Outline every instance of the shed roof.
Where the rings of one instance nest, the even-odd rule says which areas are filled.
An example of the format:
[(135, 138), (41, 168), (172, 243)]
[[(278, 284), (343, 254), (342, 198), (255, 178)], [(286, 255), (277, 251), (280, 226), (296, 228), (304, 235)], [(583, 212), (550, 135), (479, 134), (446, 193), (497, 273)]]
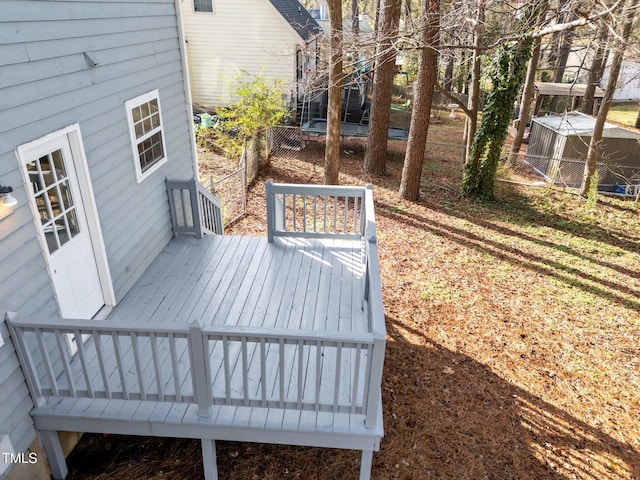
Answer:
[[(540, 95), (570, 96), (573, 97), (584, 97), (587, 86), (586, 84), (562, 83), (540, 82), (535, 82), (534, 86)], [(604, 90), (598, 87), (597, 86), (594, 95), (595, 98), (602, 98), (604, 95)]]
[(301, 4), (296, 0), (270, 0), (272, 4), (303, 40), (310, 41), (322, 31), (321, 27), (317, 22)]
[[(590, 136), (593, 131), (595, 124), (595, 118), (579, 112), (569, 112), (563, 115), (553, 115), (533, 118), (533, 121), (542, 125), (564, 136)], [(640, 139), (640, 133), (620, 127), (610, 123), (605, 123), (603, 133), (603, 138), (617, 138)]]

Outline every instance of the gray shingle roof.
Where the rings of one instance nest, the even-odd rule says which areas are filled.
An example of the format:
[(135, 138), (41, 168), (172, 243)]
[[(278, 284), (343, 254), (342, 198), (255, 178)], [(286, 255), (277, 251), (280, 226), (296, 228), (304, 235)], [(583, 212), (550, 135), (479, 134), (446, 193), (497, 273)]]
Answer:
[(318, 23), (311, 16), (307, 10), (296, 0), (270, 0), (272, 4), (282, 16), (294, 29), (303, 40), (308, 41), (317, 35), (322, 31)]

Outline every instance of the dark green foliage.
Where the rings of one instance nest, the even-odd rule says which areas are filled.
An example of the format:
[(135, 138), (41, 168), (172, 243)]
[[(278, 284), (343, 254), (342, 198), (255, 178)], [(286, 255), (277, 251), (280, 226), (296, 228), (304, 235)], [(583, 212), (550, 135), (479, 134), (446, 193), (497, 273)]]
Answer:
[(482, 121), (473, 139), (468, 161), (465, 165), (463, 179), (462, 190), (464, 195), (486, 198), (492, 198), (496, 172), (501, 153), (502, 147), (507, 135), (508, 127), (513, 115), (513, 106), (526, 73), (527, 64), (531, 55), (532, 41), (529, 37), (517, 41), (501, 44), (496, 51), (487, 73), (492, 82), (492, 88), (487, 98), (482, 114)]

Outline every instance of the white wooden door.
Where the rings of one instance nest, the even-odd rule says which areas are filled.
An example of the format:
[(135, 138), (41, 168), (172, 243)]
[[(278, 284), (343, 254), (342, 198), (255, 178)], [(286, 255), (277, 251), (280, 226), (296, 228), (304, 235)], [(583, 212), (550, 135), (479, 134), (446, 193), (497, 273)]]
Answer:
[(104, 297), (93, 248), (88, 228), (86, 212), (81, 194), (72, 152), (67, 135), (62, 135), (28, 150), (22, 159), (30, 187), (30, 196), (44, 251), (61, 314), (64, 318), (91, 319), (105, 303)]

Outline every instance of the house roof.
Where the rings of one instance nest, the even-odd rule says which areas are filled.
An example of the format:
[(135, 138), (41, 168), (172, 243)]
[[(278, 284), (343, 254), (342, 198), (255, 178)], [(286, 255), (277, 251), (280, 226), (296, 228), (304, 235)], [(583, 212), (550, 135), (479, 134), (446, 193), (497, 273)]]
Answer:
[[(533, 122), (538, 123), (564, 136), (591, 136), (595, 125), (595, 118), (579, 112), (569, 112), (563, 115), (553, 115), (533, 118)], [(603, 133), (603, 138), (617, 138), (640, 139), (640, 135), (636, 132), (605, 122)]]
[[(587, 85), (585, 84), (561, 83), (540, 82), (535, 82), (534, 86), (540, 95), (556, 95), (560, 96), (583, 97), (585, 96)], [(604, 95), (604, 90), (599, 87), (596, 87), (594, 95), (595, 98), (602, 98)]]
[(322, 30), (318, 23), (300, 3), (296, 0), (270, 0), (272, 4), (303, 40), (309, 41), (319, 34)]

